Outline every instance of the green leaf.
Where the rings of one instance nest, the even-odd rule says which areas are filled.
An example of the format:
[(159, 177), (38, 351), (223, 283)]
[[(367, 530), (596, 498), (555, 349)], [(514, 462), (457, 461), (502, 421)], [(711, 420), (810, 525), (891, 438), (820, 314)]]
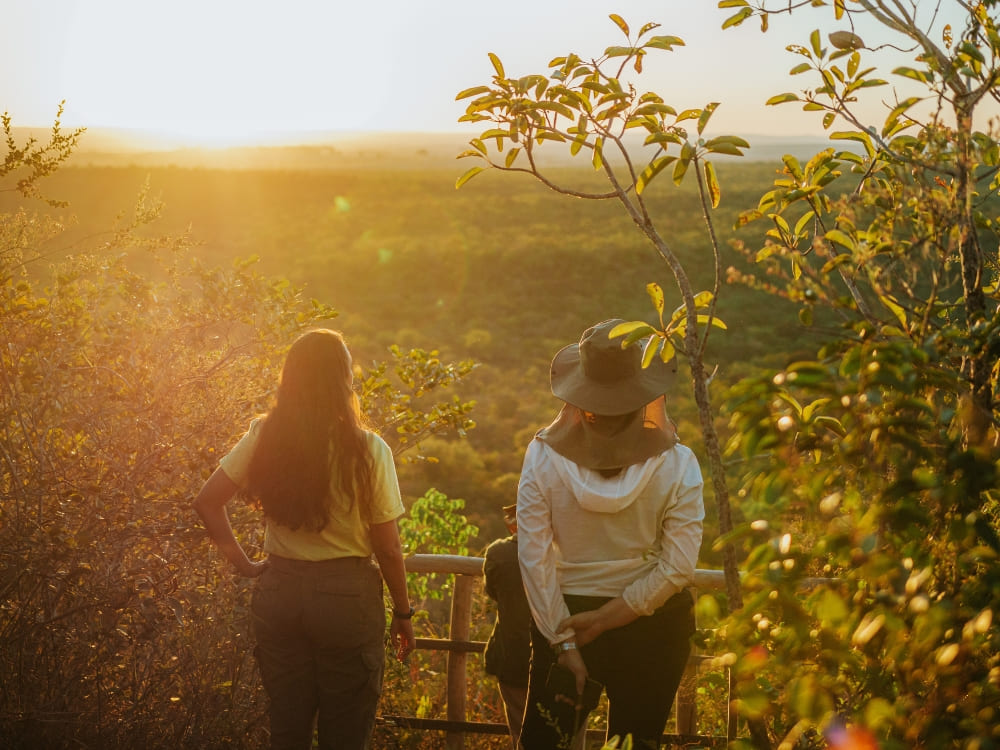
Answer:
[(671, 52), (674, 46), (685, 46), (685, 42), (680, 37), (667, 35), (659, 35), (650, 38), (645, 44), (645, 47), (661, 49)]
[(745, 156), (742, 150), (733, 144), (723, 143), (711, 147), (706, 144), (706, 150), (711, 153), (714, 153), (737, 156)]
[(640, 106), (635, 110), (634, 114), (638, 116), (645, 115), (661, 114), (672, 115), (676, 114), (675, 110), (668, 105), (658, 102), (650, 102)]
[(738, 7), (746, 7), (749, 5), (748, 0), (720, 0), (717, 6), (721, 9), (725, 8)]
[(622, 342), (623, 349), (641, 339), (654, 334), (655, 330), (652, 326), (642, 321), (632, 321), (619, 324), (612, 329), (609, 333), (609, 339), (613, 339), (621, 336), (625, 337)]
[(695, 308), (704, 308), (711, 304), (714, 298), (714, 293), (708, 290), (703, 290), (694, 295), (693, 301)]
[(856, 242), (851, 236), (839, 229), (833, 229), (826, 232), (824, 236), (829, 242), (841, 245), (851, 251), (856, 250)]
[(505, 166), (510, 168), (515, 161), (520, 151), (520, 147), (514, 147), (509, 150), (505, 162)]
[(609, 17), (621, 30), (627, 37), (630, 33), (629, 27), (622, 17), (617, 14), (611, 13)]
[(574, 119), (575, 115), (572, 109), (563, 103), (551, 101), (542, 101), (535, 103), (536, 110), (551, 111), (570, 119)]
[(675, 357), (675, 348), (669, 339), (663, 339), (660, 354), (661, 359), (665, 364)]
[(558, 142), (565, 142), (567, 139), (562, 134), (549, 131), (539, 131), (535, 136), (535, 141), (540, 143), (541, 142), (547, 140)]
[(815, 54), (816, 58), (823, 58), (823, 51), (820, 44), (820, 33), (818, 29), (812, 31), (810, 38), (810, 44), (814, 54)]
[(610, 58), (617, 57), (625, 57), (630, 56), (636, 53), (638, 49), (634, 47), (618, 46), (613, 46), (606, 48), (605, 55)]
[(715, 110), (718, 106), (720, 102), (711, 102), (704, 108), (698, 118), (697, 131), (700, 136)]
[(489, 51), (488, 55), (491, 62), (495, 70), (496, 74), (500, 78), (505, 78), (505, 72), (499, 57), (495, 54)]
[(897, 67), (891, 72), (894, 74), (917, 81), (925, 85), (931, 83), (933, 79), (933, 73), (928, 74), (928, 73), (907, 67)]
[(748, 7), (743, 7), (737, 13), (730, 17), (723, 23), (721, 28), (724, 29), (740, 25), (744, 21), (748, 18), (753, 15), (753, 10)]
[(641, 195), (649, 183), (667, 166), (676, 160), (677, 157), (671, 155), (661, 157), (650, 162), (639, 176), (636, 183), (636, 193)]
[(723, 321), (716, 317), (702, 314), (697, 316), (697, 322), (700, 324), (704, 324), (710, 322), (714, 326), (727, 330), (727, 326)]
[(804, 62), (799, 64), (794, 67), (789, 71), (789, 75), (797, 75), (808, 71), (812, 69), (812, 63)]
[(457, 94), (455, 98), (456, 101), (480, 94), (490, 92), (490, 88), (486, 86), (476, 86), (478, 87), (467, 88)]
[(486, 169), (480, 166), (474, 166), (468, 170), (456, 181), (455, 188), (458, 189), (475, 176)]
[(744, 139), (737, 136), (727, 135), (725, 136), (719, 136), (708, 140), (705, 144), (706, 148), (711, 148), (716, 145), (726, 143), (742, 148), (749, 148), (750, 144)]
[(794, 229), (794, 233), (796, 237), (802, 236), (808, 223), (814, 220), (815, 212), (810, 209), (803, 214), (796, 223)]
[(717, 208), (720, 202), (721, 196), (721, 191), (716, 174), (715, 169), (711, 162), (705, 161), (704, 170), (707, 188), (711, 199), (712, 208)]
[(609, 332), (609, 338), (614, 338), (626, 335), (641, 329), (646, 331), (643, 335), (650, 335), (655, 331), (649, 324), (642, 321), (631, 321), (618, 324)]
[(602, 151), (603, 147), (604, 139), (600, 137), (595, 140), (593, 151), (592, 163), (595, 170), (600, 170), (604, 165), (603, 155)]
[(920, 101), (920, 98), (916, 97), (909, 97), (894, 107), (886, 118), (887, 123), (901, 115), (908, 109)]
[(642, 368), (648, 368), (659, 350), (662, 340), (659, 336), (651, 336), (644, 346), (642, 356)]
[(673, 180), (676, 185), (680, 185), (694, 155), (694, 148), (688, 143), (684, 143), (681, 154), (677, 162), (674, 167), (673, 176)]
[(775, 105), (788, 102), (799, 101), (798, 95), (790, 92), (773, 96), (766, 101), (766, 105)]
[(848, 62), (847, 72), (849, 76), (853, 78), (857, 73), (860, 62), (860, 55), (856, 50), (852, 52)]
[(907, 327), (907, 318), (905, 309), (900, 305), (889, 295), (884, 295), (880, 297), (880, 301), (892, 312), (900, 324), (901, 328), (905, 331)]
[(661, 131), (653, 133), (646, 138), (643, 145), (648, 145), (652, 143), (657, 143), (661, 144), (668, 143), (674, 143), (679, 145), (682, 143), (682, 139), (675, 133)]

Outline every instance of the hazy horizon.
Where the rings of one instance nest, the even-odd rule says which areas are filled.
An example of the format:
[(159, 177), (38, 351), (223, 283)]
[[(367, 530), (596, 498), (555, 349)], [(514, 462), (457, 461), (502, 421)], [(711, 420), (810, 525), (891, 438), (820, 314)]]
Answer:
[[(262, 0), (217, 0), (211, 3), (179, 0), (167, 6), (120, 0), (67, 0), (58, 6), (0, 0), (8, 33), (0, 50), (0, 106), (19, 127), (50, 127), (60, 101), (66, 100), (63, 124), (159, 133), (186, 145), (225, 146), (275, 142), (274, 133), (457, 133), (473, 138), (475, 125), (458, 125), (466, 103), (454, 99), (459, 90), (490, 82), (494, 72), (487, 53), (498, 54), (509, 76), (546, 72), (549, 59), (573, 51), (588, 59), (625, 39), (607, 15), (616, 11), (635, 29), (649, 21), (661, 24), (655, 33), (681, 36), (686, 46), (648, 56), (638, 87), (658, 93), (679, 110), (720, 102), (706, 133), (800, 137), (822, 133), (820, 117), (796, 104), (766, 107), (768, 97), (817, 85), (809, 75), (790, 77), (787, 71), (802, 59), (786, 50), (786, 44), (806, 44), (812, 29), (822, 29), (823, 38), (837, 26), (829, 9), (804, 8), (773, 16), (766, 35), (755, 20), (724, 31), (721, 26), (733, 11), (708, 0), (629, 0), (614, 7), (601, 0), (509, 0), (501, 14), (455, 0), (428, 0), (420, 5), (393, 0), (377, 5), (327, 3), (316, 0), (289, 0), (279, 8)], [(894, 93), (886, 88), (866, 97), (858, 106), (865, 120), (880, 124)], [(885, 74), (900, 61), (900, 53), (869, 53)]]

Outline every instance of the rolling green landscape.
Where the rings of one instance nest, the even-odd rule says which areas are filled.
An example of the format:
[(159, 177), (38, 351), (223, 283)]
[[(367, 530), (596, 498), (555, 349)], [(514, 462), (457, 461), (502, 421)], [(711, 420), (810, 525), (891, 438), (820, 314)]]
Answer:
[[(46, 256), (30, 266), (42, 276), (47, 262), (74, 252), (92, 252), (119, 212), (130, 210), (144, 184), (163, 204), (162, 217), (142, 231), (147, 235), (191, 233), (194, 255), (210, 266), (254, 258), (261, 273), (285, 278), (339, 313), (332, 324), (345, 332), (359, 362), (385, 359), (389, 344), (438, 350), (445, 361), (474, 360), (476, 368), (461, 385), (462, 395), (477, 402), (472, 417), (477, 424), (465, 440), (444, 444), (435, 437), (423, 448), (441, 461), (401, 467), (403, 486), (412, 499), (432, 485), (450, 497), (465, 499), (470, 516), (482, 529), (481, 545), (503, 532), (499, 508), (513, 500), (523, 451), (531, 435), (552, 419), (559, 405), (548, 392), (548, 362), (559, 348), (576, 340), (584, 328), (605, 318), (648, 319), (651, 312), (644, 285), (653, 280), (670, 290), (669, 272), (624, 214), (610, 201), (564, 200), (531, 180), (488, 175), (458, 191), (454, 186), (457, 167), (397, 168), (395, 160), (384, 157), (359, 170), (227, 169), (134, 166), (70, 166), (51, 178), (48, 192), (71, 206), (52, 213), (79, 217), (66, 232), (41, 249)], [(737, 284), (719, 293), (721, 319), (739, 321), (738, 334), (717, 330), (713, 334), (710, 359), (719, 366), (717, 389), (760, 366), (782, 364), (826, 334), (800, 326), (793, 309)], [(659, 220), (701, 289), (711, 282), (700, 208), (694, 191), (665, 184), (652, 198)], [(716, 218), (723, 231), (732, 226), (739, 211), (749, 208), (776, 172), (773, 164), (734, 161), (719, 168), (726, 190)], [(687, 384), (680, 377), (669, 405), (685, 440), (697, 448), (699, 435)], [(563, 168), (568, 177), (584, 185), (597, 182), (590, 170)], [(129, 265), (142, 271), (153, 268), (141, 252), (130, 255)], [(744, 259), (730, 251), (729, 262), (742, 265)]]

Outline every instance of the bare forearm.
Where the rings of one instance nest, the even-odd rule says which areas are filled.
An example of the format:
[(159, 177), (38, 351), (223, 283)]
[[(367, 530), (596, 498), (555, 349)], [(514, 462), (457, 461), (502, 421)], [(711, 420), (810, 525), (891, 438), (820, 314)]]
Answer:
[(390, 593), (395, 611), (405, 612), (409, 610), (410, 604), (407, 587), (405, 566), (401, 552), (397, 551), (386, 554), (376, 555), (383, 577)]
[(625, 601), (622, 597), (616, 597), (603, 605), (598, 610), (598, 618), (602, 632), (625, 626), (636, 620), (640, 616)]
[(204, 512), (199, 508), (199, 514), (210, 537), (229, 562), (233, 564), (238, 570), (243, 570), (250, 561), (244, 550), (236, 538), (231, 526), (226, 509), (212, 509)]
[(374, 553), (379, 565), (382, 576), (390, 593), (394, 609), (400, 612), (407, 612), (410, 607), (410, 602), (407, 587), (405, 564), (399, 539), (396, 521), (373, 525), (372, 530), (372, 540)]
[(226, 558), (243, 575), (250, 574), (254, 566), (234, 535), (225, 506), (227, 501), (235, 494), (236, 486), (221, 470), (217, 470), (208, 480), (196, 498), (193, 504), (196, 511), (202, 520), (210, 537)]

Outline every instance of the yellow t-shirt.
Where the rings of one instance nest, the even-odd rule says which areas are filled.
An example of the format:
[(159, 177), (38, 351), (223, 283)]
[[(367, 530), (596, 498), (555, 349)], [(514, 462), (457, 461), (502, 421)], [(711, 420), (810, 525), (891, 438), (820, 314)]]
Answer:
[[(359, 503), (343, 498), (338, 498), (331, 487), (331, 501), (335, 505), (332, 519), (327, 526), (317, 532), (300, 529), (296, 530), (268, 521), (266, 525), (264, 551), (287, 558), (303, 560), (322, 560), (354, 556), (365, 557), (372, 554), (369, 525), (362, 517)], [(391, 450), (380, 436), (366, 431), (369, 447), (374, 458), (373, 493), (370, 524), (377, 524), (395, 520), (405, 512), (400, 493)], [(220, 462), (220, 467), (232, 481), (242, 488), (246, 486), (249, 465), (261, 432), (262, 419), (258, 418), (253, 420), (247, 432)]]

